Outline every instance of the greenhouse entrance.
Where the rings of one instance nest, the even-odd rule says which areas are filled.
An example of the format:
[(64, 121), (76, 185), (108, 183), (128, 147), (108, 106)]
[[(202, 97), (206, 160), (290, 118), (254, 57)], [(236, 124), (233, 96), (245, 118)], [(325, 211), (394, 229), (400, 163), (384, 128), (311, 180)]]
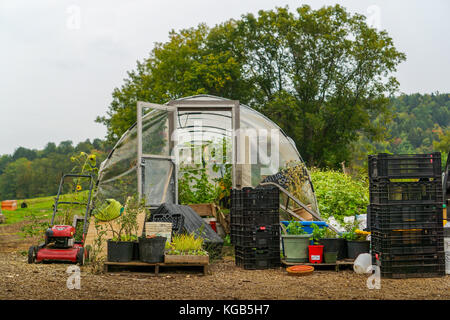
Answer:
[[(151, 208), (157, 207), (162, 203), (178, 203), (178, 180), (180, 172), (180, 165), (184, 168), (194, 168), (199, 165), (208, 168), (208, 173), (214, 175), (211, 165), (223, 167), (227, 164), (231, 165), (232, 183), (232, 188), (242, 188), (242, 165), (238, 163), (240, 148), (240, 135), (234, 133), (239, 131), (240, 125), (240, 107), (239, 101), (231, 100), (207, 100), (173, 100), (165, 105), (142, 102), (137, 102), (137, 164), (137, 177), (138, 193), (141, 199), (144, 198), (147, 206)], [(145, 124), (142, 120), (151, 114), (152, 122)]]

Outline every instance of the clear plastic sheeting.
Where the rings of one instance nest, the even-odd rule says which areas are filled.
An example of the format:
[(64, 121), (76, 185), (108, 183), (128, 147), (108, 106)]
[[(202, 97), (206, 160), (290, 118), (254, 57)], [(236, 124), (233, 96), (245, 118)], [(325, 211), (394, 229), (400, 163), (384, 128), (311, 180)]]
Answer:
[(164, 159), (143, 159), (143, 193), (146, 204), (155, 206), (165, 202), (169, 203), (173, 203), (175, 198), (174, 193), (174, 166), (172, 162)]
[[(277, 173), (290, 162), (297, 162), (304, 163), (294, 143), (275, 123), (260, 113), (247, 106), (240, 104), (240, 129), (237, 134), (240, 138), (240, 157), (237, 163), (241, 163), (243, 185), (255, 187), (266, 177)], [(227, 146), (223, 155), (227, 159), (225, 163), (232, 163), (232, 152), (231, 143), (234, 137), (232, 130), (232, 114), (228, 111), (214, 110), (210, 108), (202, 110), (201, 106), (194, 110), (180, 110), (177, 114), (176, 120), (177, 146), (177, 155), (185, 164), (197, 156), (199, 152), (203, 152), (203, 158), (212, 179), (216, 173), (211, 168), (218, 158), (214, 159), (208, 155), (216, 153), (222, 143)], [(124, 202), (127, 195), (137, 193), (137, 128), (136, 123), (128, 130), (123, 135), (100, 168), (97, 195), (99, 200), (111, 198)], [(163, 202), (173, 202), (175, 188), (169, 187), (168, 192), (166, 186), (174, 185), (175, 169), (171, 161), (163, 160), (145, 159), (143, 171), (143, 183), (142, 190), (147, 204), (157, 205)], [(153, 109), (142, 117), (142, 154), (169, 156), (169, 112), (165, 110)], [(317, 212), (317, 203), (309, 176), (303, 188), (305, 202)], [(223, 101), (228, 99), (205, 95), (184, 98), (177, 100), (206, 101)]]

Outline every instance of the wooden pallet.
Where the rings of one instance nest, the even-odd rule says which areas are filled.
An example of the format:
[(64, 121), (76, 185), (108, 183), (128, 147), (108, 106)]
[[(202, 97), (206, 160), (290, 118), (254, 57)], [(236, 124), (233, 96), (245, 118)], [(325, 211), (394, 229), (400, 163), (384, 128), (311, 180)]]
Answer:
[(189, 267), (197, 267), (202, 269), (203, 276), (208, 273), (208, 264), (202, 263), (168, 263), (170, 264), (162, 263), (149, 263), (138, 261), (133, 261), (129, 262), (104, 262), (104, 270), (106, 273), (111, 272), (111, 267), (116, 268), (122, 269), (122, 271), (130, 268), (141, 267), (154, 267), (154, 275), (158, 276), (160, 267), (174, 267), (178, 268)]
[(287, 262), (286, 260), (282, 259), (281, 261), (283, 265), (287, 266), (302, 265), (314, 266), (315, 270), (317, 268), (331, 267), (333, 266), (335, 267), (335, 271), (338, 272), (341, 266), (353, 266), (354, 262), (354, 259), (350, 259), (340, 260), (336, 261), (336, 263), (298, 263)]

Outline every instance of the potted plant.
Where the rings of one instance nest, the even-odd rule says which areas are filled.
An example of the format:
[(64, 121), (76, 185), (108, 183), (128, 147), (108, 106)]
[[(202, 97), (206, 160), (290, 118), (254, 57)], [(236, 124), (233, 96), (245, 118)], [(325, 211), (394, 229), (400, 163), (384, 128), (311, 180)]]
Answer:
[(334, 263), (338, 260), (346, 259), (347, 253), (346, 240), (338, 234), (332, 230), (326, 227), (323, 238), (320, 241), (321, 244), (324, 245), (324, 257), (325, 263)]
[(108, 222), (109, 228), (113, 234), (113, 238), (107, 241), (107, 257), (109, 262), (128, 262), (133, 259), (133, 255), (137, 241), (138, 228), (137, 217), (138, 213), (142, 210), (141, 206), (137, 202), (137, 196), (132, 197), (128, 197), (123, 213), (117, 218)]
[(310, 234), (307, 234), (303, 229), (300, 221), (291, 220), (286, 228), (282, 225), (284, 233), (282, 236), (282, 242), (284, 250), (284, 255), (287, 262), (297, 263), (298, 262), (308, 262), (308, 247)]
[(208, 252), (203, 249), (203, 243), (204, 239), (192, 233), (193, 234), (177, 234), (173, 235), (171, 243), (166, 245), (166, 251), (164, 255), (164, 261), (166, 264), (175, 263), (182, 263), (209, 264), (209, 257)]
[(312, 226), (313, 230), (312, 235), (310, 239), (313, 243), (314, 244), (308, 246), (309, 255), (309, 259), (310, 263), (322, 263), (323, 259), (323, 251), (324, 245), (320, 244), (320, 241), (324, 236), (326, 228), (321, 228), (317, 225), (313, 223)]
[(347, 245), (347, 255), (349, 259), (356, 259), (360, 253), (369, 253), (370, 249), (370, 241), (366, 239), (368, 233), (360, 231), (359, 232), (357, 222), (346, 225), (346, 229), (347, 231), (343, 233), (343, 237), (346, 239)]

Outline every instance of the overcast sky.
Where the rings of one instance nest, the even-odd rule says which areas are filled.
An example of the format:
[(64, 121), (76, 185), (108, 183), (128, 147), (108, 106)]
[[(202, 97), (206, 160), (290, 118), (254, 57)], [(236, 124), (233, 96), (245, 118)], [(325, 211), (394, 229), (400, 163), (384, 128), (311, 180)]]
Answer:
[(443, 0), (401, 1), (356, 0), (342, 1), (313, 0), (309, 1), (255, 0), (192, 0), (186, 1), (176, 0), (100, 0), (90, 1), (0, 0), (0, 154), (11, 153), (19, 146), (41, 149), (49, 142), (71, 140), (76, 144), (87, 139), (102, 138), (107, 134), (105, 127), (94, 122), (95, 118), (106, 113), (113, 89), (122, 84), (128, 70), (135, 69), (136, 61), (146, 58), (156, 42), (166, 41), (170, 30), (192, 27), (204, 22), (211, 26), (231, 18), (238, 18), (245, 13), (287, 5), (292, 9), (304, 4), (309, 4), (314, 8), (339, 3), (351, 11), (366, 15), (373, 26), (387, 30), (399, 50), (407, 54), (407, 61), (401, 64), (396, 76), (400, 82), (401, 93), (413, 93), (450, 92), (450, 18), (450, 1)]

